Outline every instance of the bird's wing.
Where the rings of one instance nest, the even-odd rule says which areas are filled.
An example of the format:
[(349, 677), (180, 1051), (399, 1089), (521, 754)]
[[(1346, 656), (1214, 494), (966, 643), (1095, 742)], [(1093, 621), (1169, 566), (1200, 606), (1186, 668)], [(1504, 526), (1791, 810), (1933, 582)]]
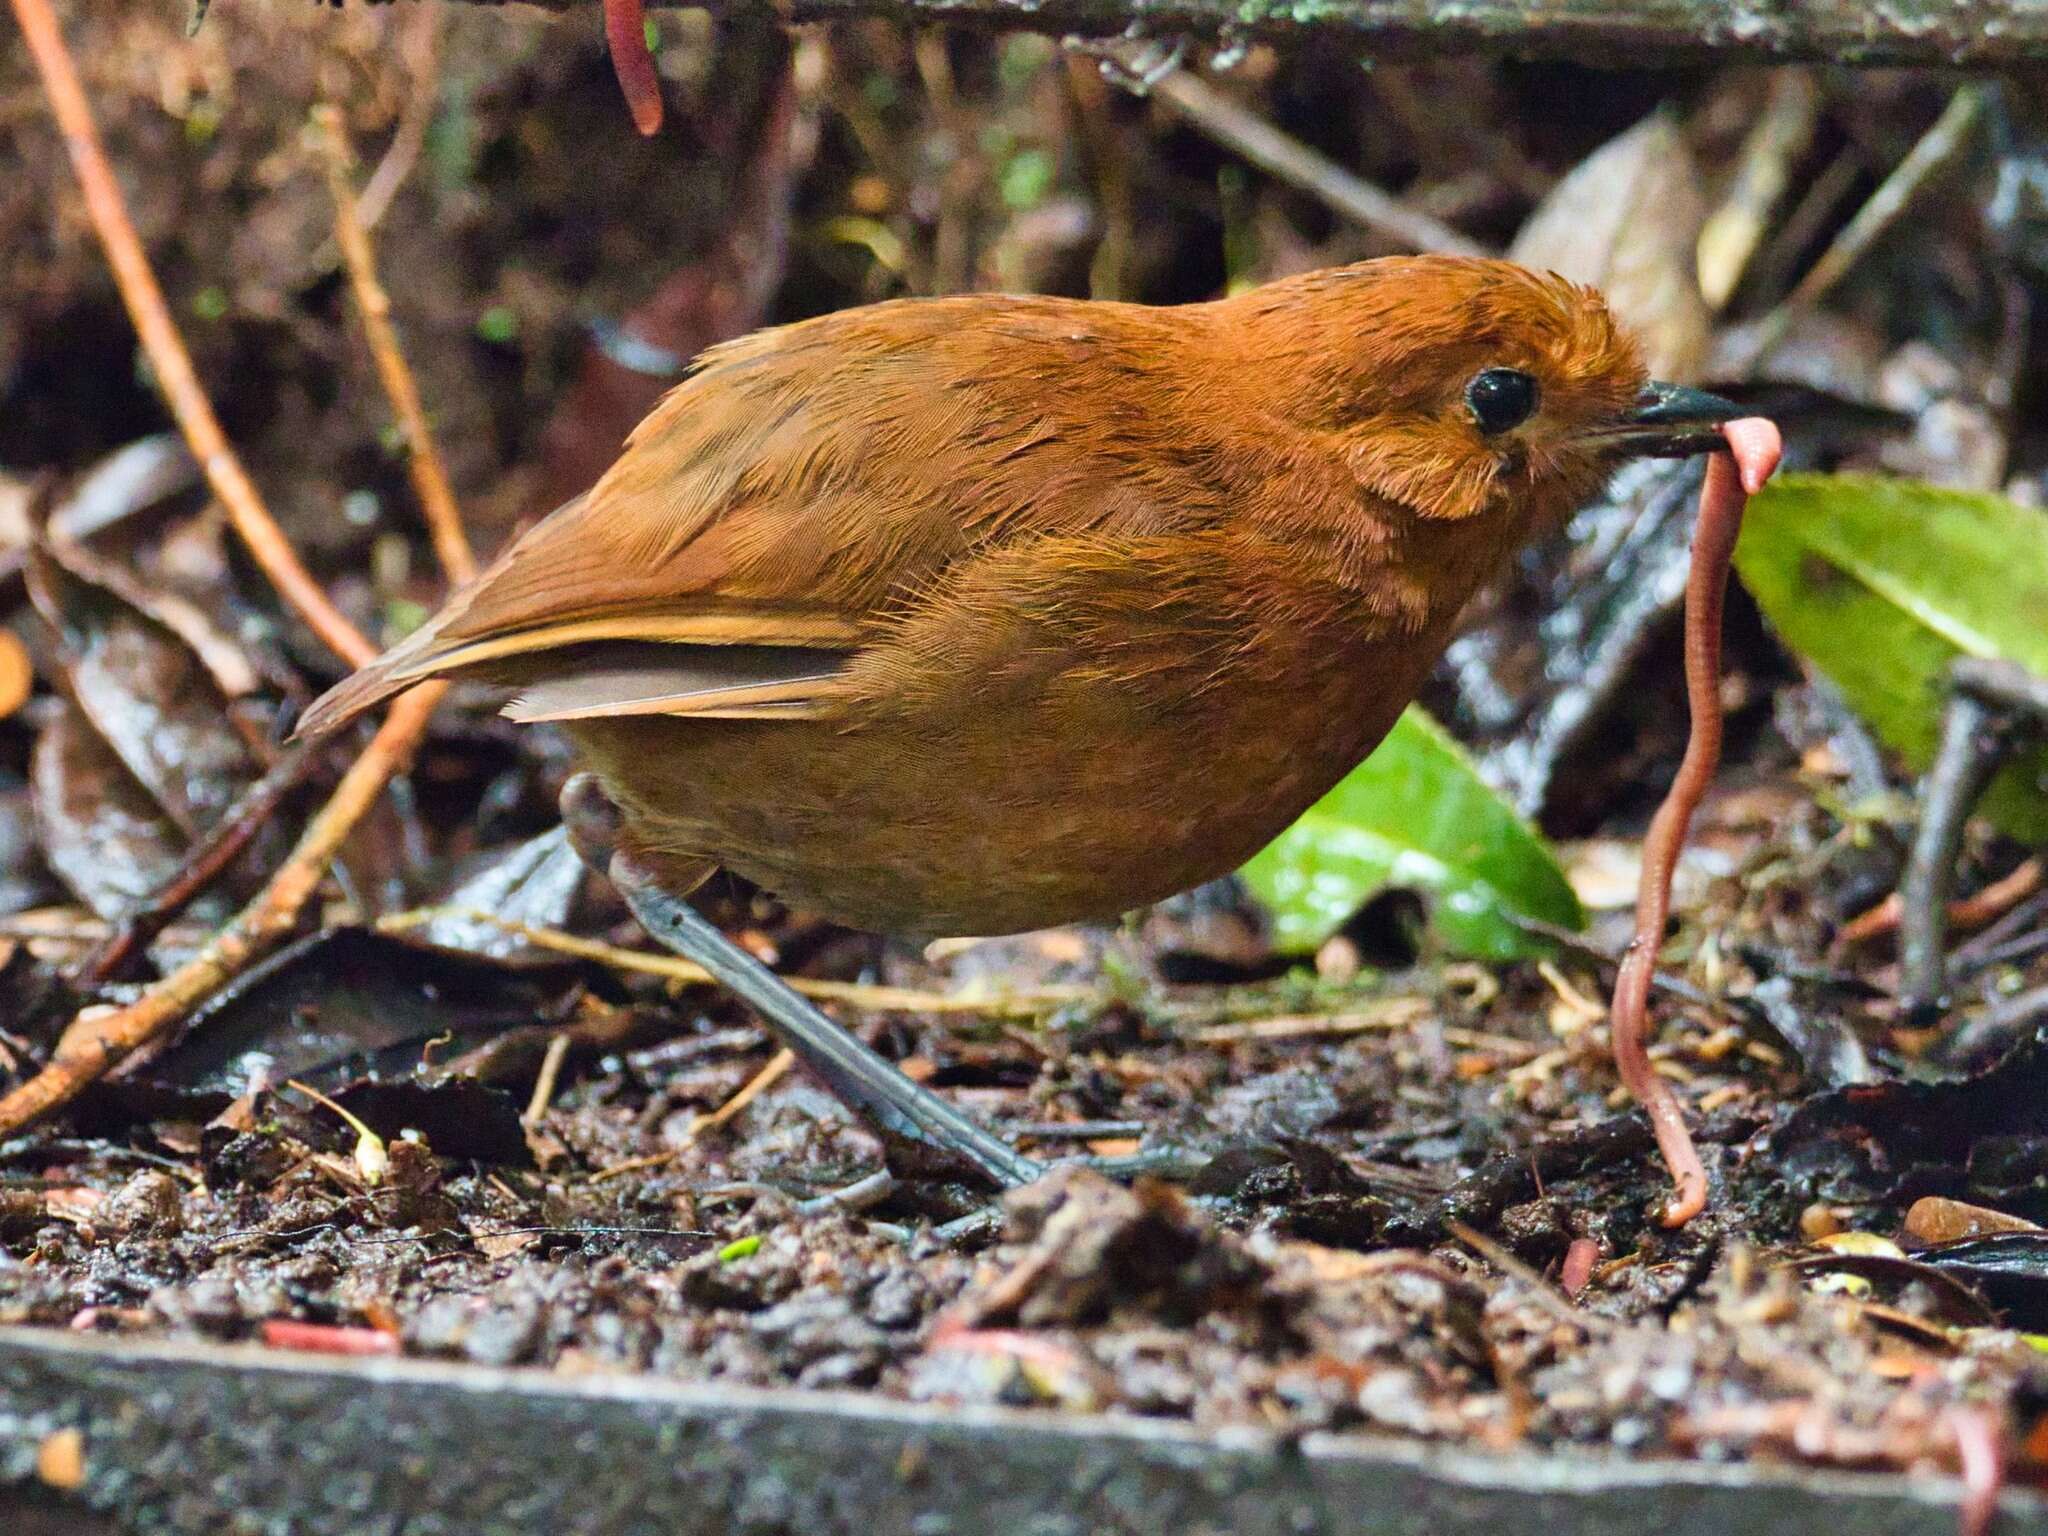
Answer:
[[(1051, 300), (941, 300), (874, 306), (743, 338), (712, 351), (633, 433), (622, 456), (591, 491), (545, 518), (421, 630), (314, 704), (300, 730), (316, 735), (427, 678), (467, 672), (524, 687), (514, 717), (549, 720), (636, 713), (782, 718), (832, 713), (841, 670), (968, 552), (1024, 534), (1155, 529), (1205, 499), (1206, 488), (1165, 483), (1146, 437), (1160, 430), (1158, 415), (1141, 410), (1129, 380), (1166, 351), (1138, 318), (1105, 336), (1086, 307)], [(1130, 421), (1103, 421), (1103, 410), (1131, 398)]]
[(503, 712), (517, 723), (533, 723), (643, 714), (687, 714), (703, 718), (785, 718), (817, 713), (847, 655), (843, 652), (782, 646), (739, 645), (684, 649), (666, 644), (601, 644), (579, 653), (571, 666), (526, 684)]

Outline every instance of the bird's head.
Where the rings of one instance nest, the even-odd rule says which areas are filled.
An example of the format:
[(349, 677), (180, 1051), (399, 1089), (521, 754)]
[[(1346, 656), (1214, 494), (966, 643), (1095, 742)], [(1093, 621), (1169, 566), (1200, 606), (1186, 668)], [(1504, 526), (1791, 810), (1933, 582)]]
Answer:
[(1743, 414), (1734, 404), (1700, 390), (1650, 380), (1636, 344), (1595, 290), (1499, 260), (1424, 256), (1376, 260), (1276, 283), (1241, 296), (1255, 370), (1293, 401), (1294, 419), (1337, 440), (1361, 486), (1419, 518), (1444, 521), (1510, 515), (1524, 532), (1553, 524), (1592, 495), (1620, 462), (1634, 456), (1687, 456), (1719, 447), (1718, 425)]

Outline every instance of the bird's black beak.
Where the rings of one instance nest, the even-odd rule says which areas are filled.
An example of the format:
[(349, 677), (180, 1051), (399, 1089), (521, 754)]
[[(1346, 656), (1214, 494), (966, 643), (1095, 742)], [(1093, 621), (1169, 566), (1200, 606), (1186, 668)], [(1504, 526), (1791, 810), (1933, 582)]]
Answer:
[(1722, 448), (1725, 443), (1718, 430), (1720, 424), (1744, 416), (1743, 407), (1709, 392), (1685, 386), (1654, 382), (1648, 384), (1614, 426), (1600, 433), (1600, 441), (1618, 456), (1683, 458)]

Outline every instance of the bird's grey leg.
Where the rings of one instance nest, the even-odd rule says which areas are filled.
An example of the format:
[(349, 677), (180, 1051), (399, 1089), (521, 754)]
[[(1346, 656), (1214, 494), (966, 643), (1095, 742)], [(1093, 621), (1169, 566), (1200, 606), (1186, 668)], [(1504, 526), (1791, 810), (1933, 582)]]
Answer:
[(564, 788), (561, 805), (572, 843), (587, 862), (607, 875), (643, 928), (665, 947), (699, 965), (759, 1014), (771, 1033), (899, 1155), (929, 1164), (935, 1156), (966, 1166), (999, 1188), (1012, 1188), (1035, 1180), (1044, 1169), (932, 1092), (914, 1083), (729, 939), (682, 898), (665, 892), (628, 851), (616, 849), (618, 815), (591, 774), (578, 774)]

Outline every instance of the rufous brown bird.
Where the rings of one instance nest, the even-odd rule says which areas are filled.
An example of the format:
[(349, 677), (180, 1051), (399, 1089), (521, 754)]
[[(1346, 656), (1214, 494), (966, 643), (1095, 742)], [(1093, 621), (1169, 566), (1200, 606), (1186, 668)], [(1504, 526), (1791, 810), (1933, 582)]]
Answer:
[(1531, 536), (1555, 527), (1627, 456), (1702, 453), (1737, 408), (1713, 396), (1648, 380), (1636, 346), (1594, 291), (1495, 260), (1412, 256), (1314, 272), (1214, 302), (1173, 308), (997, 295), (887, 302), (763, 332), (712, 349), (644, 421), (598, 485), (534, 527), (427, 625), (313, 705), (301, 733), (325, 732), (416, 682), (452, 674), (512, 686), (511, 718), (560, 724), (595, 771), (566, 797), (574, 828), (657, 936), (735, 983), (871, 1121), (961, 1154), (999, 1183), (1030, 1177), (1037, 1167), (893, 1072), (733, 947), (680, 900), (719, 865), (851, 927), (905, 934), (991, 934), (1114, 915), (1229, 872), (1284, 828), (1377, 745), (1439, 657), (1470, 594)]

